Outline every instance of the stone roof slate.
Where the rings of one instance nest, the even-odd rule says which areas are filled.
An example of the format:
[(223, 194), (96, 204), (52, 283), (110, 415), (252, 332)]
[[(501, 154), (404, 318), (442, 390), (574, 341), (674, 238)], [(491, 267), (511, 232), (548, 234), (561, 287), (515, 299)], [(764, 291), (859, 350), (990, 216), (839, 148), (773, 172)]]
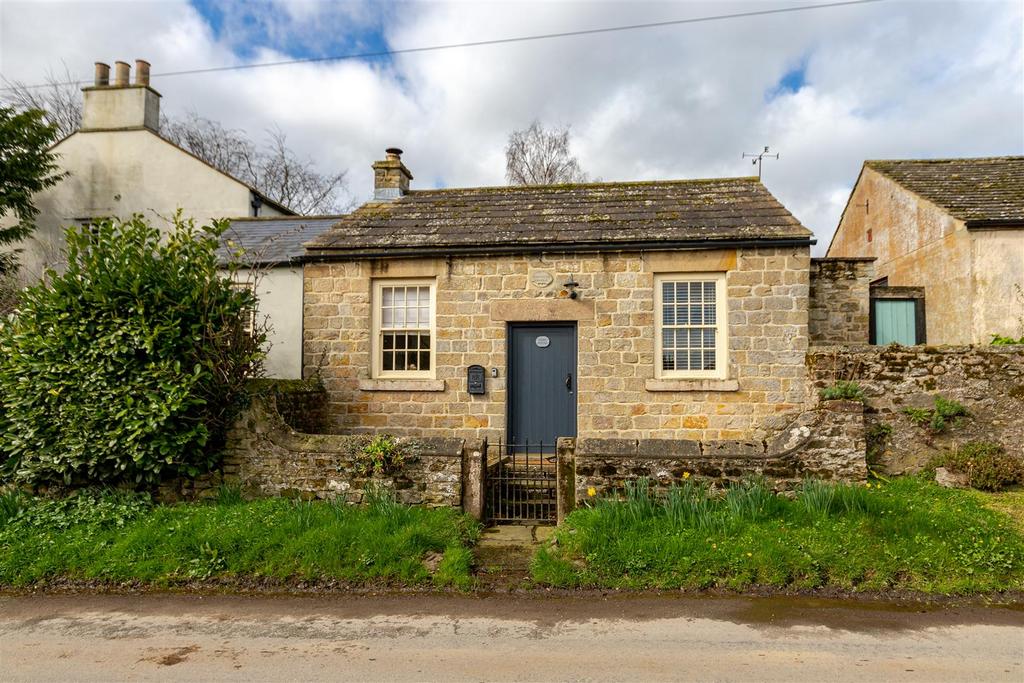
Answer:
[(981, 227), (987, 224), (1008, 224), (1019, 223), (1024, 228), (1024, 156), (920, 160), (870, 160), (865, 162), (865, 167), (871, 168), (887, 176), (896, 182), (947, 211), (954, 217), (965, 221), (969, 227)]
[(304, 244), (330, 229), (341, 216), (295, 216), (256, 218), (239, 218), (231, 219), (229, 229), (222, 235), (222, 245), (218, 252), (218, 257), (223, 264), (230, 260), (230, 254), (240, 249), (247, 253), (242, 259), (244, 264), (251, 259), (260, 264), (282, 264), (294, 261), (304, 254)]
[(664, 243), (769, 240), (809, 241), (812, 235), (756, 178), (727, 178), (719, 179), (451, 189), (413, 191), (394, 201), (368, 203), (336, 222), (333, 228), (306, 244), (308, 255), (361, 255), (426, 251), (471, 252), (500, 247), (507, 250), (558, 247), (655, 247)]

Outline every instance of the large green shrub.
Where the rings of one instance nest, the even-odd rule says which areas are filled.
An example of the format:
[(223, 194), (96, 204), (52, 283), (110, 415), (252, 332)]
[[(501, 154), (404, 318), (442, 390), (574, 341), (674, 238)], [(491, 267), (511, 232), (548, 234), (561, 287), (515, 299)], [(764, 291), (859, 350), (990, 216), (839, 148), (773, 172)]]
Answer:
[(219, 274), (216, 253), (224, 222), (200, 228), (178, 216), (170, 233), (163, 236), (139, 215), (125, 222), (105, 220), (83, 227), (72, 227), (66, 232), (67, 268), (61, 273), (50, 271), (45, 281), (25, 291), (15, 314), (0, 326), (0, 467), (6, 476), (31, 484), (54, 482), (76, 484), (152, 483), (172, 474), (195, 475), (215, 465), (220, 438), (245, 396), (245, 380), (260, 370), (263, 331), (249, 332), (247, 317), (255, 303), (253, 294)]
[(953, 450), (945, 452), (933, 458), (926, 469), (930, 472), (940, 466), (958, 474), (966, 475), (970, 486), (978, 490), (998, 491), (1011, 486), (1024, 484), (1024, 463), (1019, 458), (1007, 453), (1000, 444), (988, 442), (968, 442)]

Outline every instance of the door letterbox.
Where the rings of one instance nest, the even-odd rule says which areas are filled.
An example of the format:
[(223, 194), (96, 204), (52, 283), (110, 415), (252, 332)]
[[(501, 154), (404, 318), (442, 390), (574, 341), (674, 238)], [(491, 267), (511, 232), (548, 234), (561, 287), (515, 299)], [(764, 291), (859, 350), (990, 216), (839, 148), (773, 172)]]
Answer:
[(485, 369), (479, 365), (470, 365), (467, 370), (468, 394), (485, 394)]

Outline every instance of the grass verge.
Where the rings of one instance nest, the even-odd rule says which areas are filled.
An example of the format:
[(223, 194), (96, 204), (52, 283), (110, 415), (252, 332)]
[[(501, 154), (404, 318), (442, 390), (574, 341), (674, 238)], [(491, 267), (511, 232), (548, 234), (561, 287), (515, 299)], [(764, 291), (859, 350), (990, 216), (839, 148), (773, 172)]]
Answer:
[(988, 508), (976, 492), (944, 489), (921, 479), (907, 477), (868, 487), (807, 482), (792, 500), (774, 495), (763, 483), (749, 480), (718, 495), (690, 481), (656, 500), (642, 480), (628, 487), (624, 500), (599, 499), (572, 513), (556, 535), (556, 544), (538, 551), (531, 566), (535, 581), (550, 586), (677, 589), (776, 587), (790, 589), (837, 588), (854, 591), (901, 590), (957, 595), (1024, 589), (1024, 536), (1007, 514)]
[(456, 510), (407, 507), (385, 494), (372, 495), (362, 507), (330, 502), (301, 502), (277, 498), (245, 502), (235, 492), (225, 489), (217, 502), (154, 507), (145, 497), (115, 493), (88, 492), (61, 500), (28, 499), (12, 493), (0, 497), (0, 585), (17, 586), (56, 580), (82, 580), (173, 585), (213, 579), (249, 578), (272, 579), (280, 582), (332, 580), (352, 584), (430, 584), (465, 588), (471, 584), (469, 544), (479, 535), (478, 524)]

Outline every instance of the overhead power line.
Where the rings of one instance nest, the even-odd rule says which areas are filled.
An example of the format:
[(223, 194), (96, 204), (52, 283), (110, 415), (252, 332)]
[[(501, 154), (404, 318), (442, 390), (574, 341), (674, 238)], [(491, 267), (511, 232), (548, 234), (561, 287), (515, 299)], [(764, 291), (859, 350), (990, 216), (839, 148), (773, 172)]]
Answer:
[[(388, 50), (247, 64), (211, 67), (156, 73), (152, 74), (152, 78), (160, 78), (275, 67), (300, 64), (376, 58), (463, 48), (468, 48), (592, 35), (745, 18), (878, 3), (887, 0), (846, 0), (837, 2), (767, 9), (673, 20), (541, 34), (467, 42)], [(51, 87), (52, 83), (19, 86), (24, 89)], [(62, 85), (81, 85), (91, 83), (91, 80), (67, 81)], [(14, 87), (4, 87), (0, 92), (18, 89)]]

